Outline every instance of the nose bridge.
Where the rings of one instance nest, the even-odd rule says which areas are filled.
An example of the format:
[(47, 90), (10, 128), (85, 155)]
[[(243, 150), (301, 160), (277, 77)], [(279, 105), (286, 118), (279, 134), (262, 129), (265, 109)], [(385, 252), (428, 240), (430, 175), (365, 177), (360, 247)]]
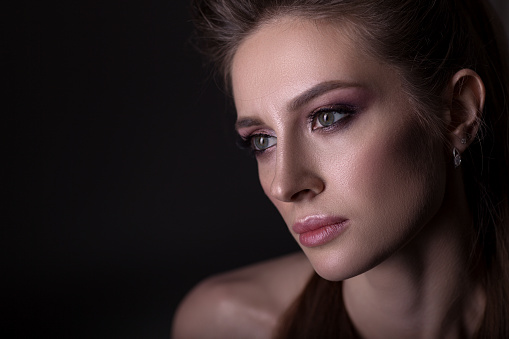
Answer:
[(278, 200), (287, 202), (295, 200), (304, 195), (309, 194), (315, 195), (320, 193), (324, 188), (324, 184), (319, 175), (317, 165), (313, 160), (312, 151), (312, 147), (306, 143), (304, 138), (300, 137), (294, 133), (290, 132), (278, 138), (275, 168), (273, 179), (271, 185), (271, 194)]

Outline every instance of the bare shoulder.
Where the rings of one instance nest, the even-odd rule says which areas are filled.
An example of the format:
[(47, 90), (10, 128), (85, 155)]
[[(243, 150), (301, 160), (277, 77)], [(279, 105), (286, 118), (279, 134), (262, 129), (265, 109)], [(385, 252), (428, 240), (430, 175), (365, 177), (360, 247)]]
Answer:
[(174, 319), (172, 339), (233, 338), (270, 338), (278, 318), (298, 295), (304, 287), (313, 271), (306, 257), (301, 253), (295, 253), (214, 276), (203, 281), (194, 288), (184, 299), (178, 308)]

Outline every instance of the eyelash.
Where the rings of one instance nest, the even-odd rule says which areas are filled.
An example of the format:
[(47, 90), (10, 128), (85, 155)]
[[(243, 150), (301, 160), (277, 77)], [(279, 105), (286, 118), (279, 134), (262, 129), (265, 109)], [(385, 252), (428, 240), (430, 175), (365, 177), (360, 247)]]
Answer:
[(314, 131), (321, 131), (326, 132), (334, 130), (342, 125), (347, 122), (348, 118), (355, 114), (357, 110), (354, 106), (342, 104), (337, 104), (339, 105), (334, 105), (323, 108), (317, 109), (310, 114), (308, 118), (308, 122), (312, 127), (318, 119), (319, 115), (323, 113), (337, 113), (345, 115), (345, 116), (337, 121), (333, 122), (330, 126), (323, 126), (319, 128), (314, 129)]
[[(317, 120), (320, 114), (325, 113), (338, 113), (346, 115), (337, 121), (333, 122), (331, 125), (313, 129), (313, 131), (319, 131), (328, 132), (333, 130), (337, 128), (346, 123), (346, 120), (357, 112), (357, 110), (354, 106), (341, 104), (339, 105), (334, 105), (320, 108), (315, 110), (309, 115), (307, 119), (309, 125), (313, 126)], [(256, 156), (260, 155), (271, 147), (261, 150), (256, 149), (253, 145), (253, 137), (262, 137), (273, 138), (274, 136), (269, 134), (261, 133), (256, 133), (245, 137), (238, 135), (237, 145), (240, 149), (249, 150), (252, 155)]]
[(251, 154), (252, 155), (256, 156), (260, 155), (266, 151), (268, 149), (260, 150), (254, 148), (253, 143), (253, 138), (258, 136), (269, 137), (275, 137), (273, 136), (268, 134), (260, 133), (256, 133), (245, 137), (238, 135), (237, 145), (240, 149), (244, 150), (248, 150)]

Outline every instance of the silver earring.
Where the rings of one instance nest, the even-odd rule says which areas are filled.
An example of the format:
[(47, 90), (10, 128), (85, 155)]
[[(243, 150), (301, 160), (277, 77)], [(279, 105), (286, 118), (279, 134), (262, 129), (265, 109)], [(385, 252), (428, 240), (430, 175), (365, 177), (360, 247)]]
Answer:
[(461, 144), (466, 144), (466, 140), (467, 142), (466, 138), (462, 138), (461, 140)]
[(461, 161), (461, 157), (460, 153), (457, 148), (453, 148), (454, 165), (455, 167), (456, 168), (460, 166), (462, 159)]

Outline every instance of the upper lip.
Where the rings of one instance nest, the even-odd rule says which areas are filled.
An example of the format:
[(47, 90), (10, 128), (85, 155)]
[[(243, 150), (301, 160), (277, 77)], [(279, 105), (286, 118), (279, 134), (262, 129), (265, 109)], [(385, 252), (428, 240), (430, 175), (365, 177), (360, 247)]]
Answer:
[(292, 229), (295, 233), (300, 234), (312, 231), (326, 226), (338, 224), (345, 222), (348, 219), (341, 217), (336, 216), (318, 215), (311, 215), (298, 220), (293, 224)]

